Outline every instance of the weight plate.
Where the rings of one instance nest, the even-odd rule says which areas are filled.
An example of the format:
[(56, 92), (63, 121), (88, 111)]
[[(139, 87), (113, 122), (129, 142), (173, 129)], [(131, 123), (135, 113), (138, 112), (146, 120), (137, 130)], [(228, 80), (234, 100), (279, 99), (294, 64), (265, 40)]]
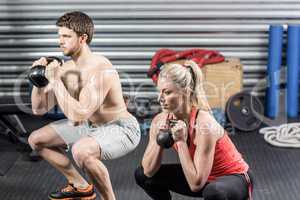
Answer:
[(259, 128), (262, 122), (262, 121), (258, 119), (257, 115), (259, 114), (263, 114), (263, 106), (259, 99), (248, 92), (241, 92), (236, 94), (229, 98), (226, 105), (226, 114), (228, 119), (231, 123), (233, 127), (243, 131), (253, 131)]

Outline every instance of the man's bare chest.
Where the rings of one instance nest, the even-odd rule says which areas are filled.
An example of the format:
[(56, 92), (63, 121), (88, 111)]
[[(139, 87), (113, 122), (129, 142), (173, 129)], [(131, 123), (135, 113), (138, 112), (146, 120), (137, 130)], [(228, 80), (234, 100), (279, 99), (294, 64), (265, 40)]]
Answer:
[(83, 88), (87, 81), (88, 77), (87, 73), (84, 72), (75, 68), (68, 68), (70, 69), (65, 69), (61, 70), (60, 76), (62, 81), (67, 89), (71, 96), (77, 99), (79, 98), (79, 94), (82, 88)]

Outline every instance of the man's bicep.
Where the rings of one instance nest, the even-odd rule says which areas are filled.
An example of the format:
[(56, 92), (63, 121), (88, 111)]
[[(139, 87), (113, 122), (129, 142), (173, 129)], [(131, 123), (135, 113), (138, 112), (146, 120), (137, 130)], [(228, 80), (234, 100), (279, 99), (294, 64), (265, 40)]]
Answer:
[(79, 101), (81, 109), (83, 109), (86, 114), (90, 116), (91, 115), (98, 109), (99, 109), (103, 102), (109, 90), (109, 86), (108, 88), (107, 84), (100, 84), (99, 79), (94, 79), (92, 78), (86, 86), (82, 88), (79, 97)]

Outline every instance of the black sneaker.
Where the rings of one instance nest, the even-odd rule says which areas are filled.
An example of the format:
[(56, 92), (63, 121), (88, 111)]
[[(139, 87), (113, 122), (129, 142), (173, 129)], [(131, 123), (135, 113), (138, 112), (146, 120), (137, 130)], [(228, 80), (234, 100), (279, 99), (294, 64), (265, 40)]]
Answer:
[(96, 198), (96, 194), (94, 191), (94, 187), (92, 184), (90, 185), (85, 189), (83, 189), (75, 188), (73, 184), (69, 183), (67, 186), (59, 191), (55, 192), (53, 192), (48, 196), (50, 200), (95, 200)]

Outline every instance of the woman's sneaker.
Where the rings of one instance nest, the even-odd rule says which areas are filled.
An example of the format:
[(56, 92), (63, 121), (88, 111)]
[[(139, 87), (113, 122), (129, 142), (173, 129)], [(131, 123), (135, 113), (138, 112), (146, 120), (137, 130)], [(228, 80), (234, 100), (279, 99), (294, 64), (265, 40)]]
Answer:
[(71, 183), (70, 182), (67, 186), (59, 191), (55, 192), (53, 192), (49, 195), (49, 199), (52, 200), (95, 200), (96, 198), (96, 194), (94, 190), (94, 186), (92, 184), (90, 185), (85, 189), (81, 189), (74, 187), (75, 186)]

